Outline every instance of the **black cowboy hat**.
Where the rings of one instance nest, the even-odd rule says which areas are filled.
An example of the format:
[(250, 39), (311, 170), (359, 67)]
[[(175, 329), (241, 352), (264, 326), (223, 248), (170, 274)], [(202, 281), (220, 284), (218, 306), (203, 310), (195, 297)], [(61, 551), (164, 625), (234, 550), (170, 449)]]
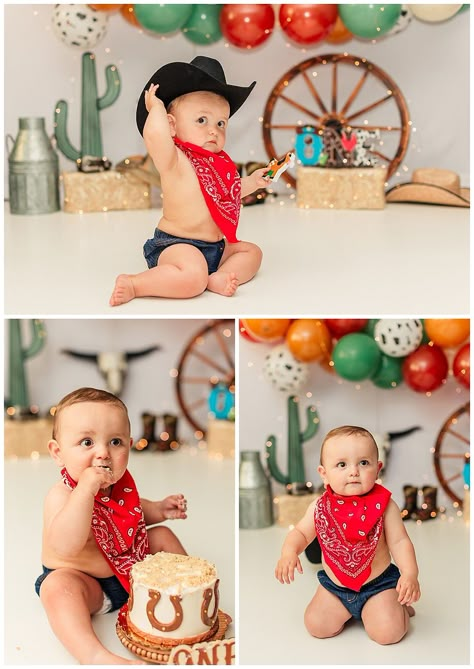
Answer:
[(230, 103), (230, 117), (241, 107), (255, 86), (255, 80), (249, 87), (244, 87), (227, 84), (222, 66), (217, 60), (204, 56), (196, 56), (190, 63), (178, 62), (168, 63), (157, 70), (149, 80), (141, 94), (137, 105), (136, 120), (139, 131), (142, 135), (148, 113), (146, 109), (144, 97), (151, 84), (160, 84), (156, 94), (164, 103), (165, 109), (176, 98), (185, 94), (198, 91), (209, 91), (221, 95)]

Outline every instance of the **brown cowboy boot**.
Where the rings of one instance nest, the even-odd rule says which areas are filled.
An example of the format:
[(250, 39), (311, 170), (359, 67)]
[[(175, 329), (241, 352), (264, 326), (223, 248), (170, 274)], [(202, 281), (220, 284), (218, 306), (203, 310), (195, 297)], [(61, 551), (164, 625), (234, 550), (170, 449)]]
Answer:
[(418, 511), (417, 506), (417, 497), (418, 491), (417, 487), (410, 484), (406, 484), (408, 485), (403, 486), (403, 491), (405, 499), (404, 506), (401, 512), (401, 516), (403, 520), (415, 519)]
[(423, 494), (423, 502), (420, 509), (416, 512), (414, 516), (416, 520), (424, 521), (432, 519), (437, 517), (439, 510), (437, 507), (437, 487), (433, 486), (425, 486), (422, 488)]

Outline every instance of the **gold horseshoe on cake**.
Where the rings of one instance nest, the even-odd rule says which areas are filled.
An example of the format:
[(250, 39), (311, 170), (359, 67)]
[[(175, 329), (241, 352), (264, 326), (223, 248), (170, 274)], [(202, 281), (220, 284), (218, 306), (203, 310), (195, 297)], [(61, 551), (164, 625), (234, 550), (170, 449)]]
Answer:
[(161, 598), (161, 593), (153, 590), (148, 590), (149, 598), (146, 608), (147, 615), (150, 622), (153, 627), (163, 632), (173, 631), (179, 628), (182, 622), (183, 616), (183, 610), (180, 602), (182, 598), (178, 595), (170, 595), (169, 598), (175, 612), (175, 618), (169, 623), (164, 623), (159, 621), (155, 616), (155, 608)]
[[(201, 616), (202, 622), (206, 625), (211, 627), (214, 624), (216, 615), (218, 610), (219, 598), (218, 586), (219, 584), (219, 579), (215, 581), (214, 589), (208, 588), (204, 591), (203, 596), (203, 601), (201, 609)], [(210, 601), (211, 601), (213, 592), (214, 592), (215, 602), (214, 612), (210, 616), (208, 613), (208, 609)]]

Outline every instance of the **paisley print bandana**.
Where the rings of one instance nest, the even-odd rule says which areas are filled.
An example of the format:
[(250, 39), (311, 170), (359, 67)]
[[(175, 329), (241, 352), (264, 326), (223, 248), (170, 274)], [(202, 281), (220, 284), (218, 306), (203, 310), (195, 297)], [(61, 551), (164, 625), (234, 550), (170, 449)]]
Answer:
[[(110, 565), (113, 571), (125, 589), (129, 592), (129, 573), (133, 564), (144, 559), (149, 552), (148, 540), (145, 523), (138, 493), (134, 480), (127, 469), (121, 479), (112, 486), (111, 497), (106, 496), (101, 489), (95, 497), (91, 525), (92, 532), (99, 548)], [(64, 467), (61, 471), (64, 484), (72, 490), (78, 485), (72, 478)]]
[(241, 181), (236, 168), (230, 157), (223, 150), (216, 154), (191, 143), (185, 143), (175, 137), (174, 141), (176, 145), (188, 158), (196, 174), (206, 203), (213, 219), (224, 235), (229, 243), (237, 243), (236, 233), (239, 220), (241, 204)]
[(335, 494), (329, 486), (316, 503), (314, 517), (315, 529), (319, 539), (325, 561), (343, 586), (359, 592), (370, 575), (371, 566), (383, 528), (383, 516), (391, 496), (390, 491), (376, 483), (371, 491), (364, 495), (343, 496)]

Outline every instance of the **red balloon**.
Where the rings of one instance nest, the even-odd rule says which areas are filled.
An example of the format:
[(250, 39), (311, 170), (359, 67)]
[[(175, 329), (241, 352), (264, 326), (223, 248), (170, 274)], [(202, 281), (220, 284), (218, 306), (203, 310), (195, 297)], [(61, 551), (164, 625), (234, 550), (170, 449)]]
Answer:
[(468, 388), (470, 388), (470, 343), (467, 343), (460, 348), (455, 357), (453, 363), (453, 371), (454, 375), (458, 381)]
[(279, 21), (282, 29), (288, 37), (297, 43), (306, 45), (313, 44), (325, 38), (330, 33), (338, 18), (338, 8), (337, 4), (281, 4), (279, 14)]
[(402, 368), (403, 377), (408, 386), (417, 392), (429, 392), (434, 390), (441, 386), (446, 379), (448, 372), (448, 361), (442, 349), (435, 345), (426, 344), (421, 346), (405, 358)]
[(369, 319), (325, 319), (325, 322), (333, 337), (338, 339), (345, 335), (362, 330), (366, 325)]
[(268, 4), (228, 4), (223, 6), (219, 17), (221, 31), (226, 39), (235, 46), (241, 48), (250, 49), (260, 45), (268, 39), (272, 33), (275, 21), (275, 15), (272, 5)]

